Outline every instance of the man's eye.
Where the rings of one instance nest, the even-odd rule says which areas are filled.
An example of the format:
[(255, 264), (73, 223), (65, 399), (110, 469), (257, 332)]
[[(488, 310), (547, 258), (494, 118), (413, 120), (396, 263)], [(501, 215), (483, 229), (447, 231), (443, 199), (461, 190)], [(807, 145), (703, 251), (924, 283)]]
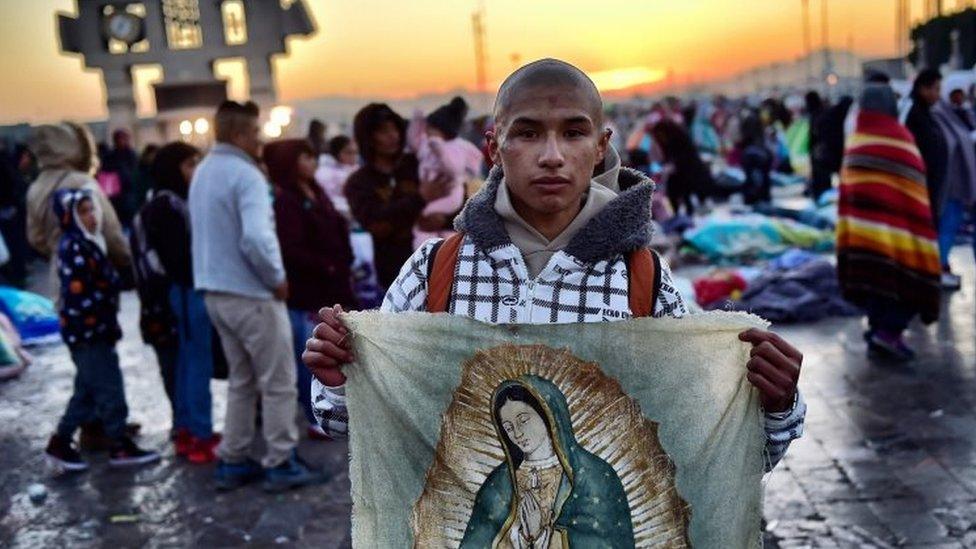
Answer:
[(523, 130), (519, 130), (517, 133), (518, 136), (522, 138), (526, 138), (530, 139), (534, 138), (539, 134), (534, 130), (527, 129)]
[(581, 137), (585, 135), (585, 133), (580, 130), (569, 130), (566, 132), (566, 136), (570, 138), (576, 138)]

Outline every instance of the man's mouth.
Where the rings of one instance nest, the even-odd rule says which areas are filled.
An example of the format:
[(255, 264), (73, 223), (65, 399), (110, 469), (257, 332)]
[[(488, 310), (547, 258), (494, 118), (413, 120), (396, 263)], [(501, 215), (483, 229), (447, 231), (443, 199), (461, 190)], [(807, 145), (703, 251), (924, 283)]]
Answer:
[(572, 182), (567, 178), (559, 176), (543, 176), (532, 180), (531, 185), (535, 188), (548, 193), (560, 192), (571, 185)]

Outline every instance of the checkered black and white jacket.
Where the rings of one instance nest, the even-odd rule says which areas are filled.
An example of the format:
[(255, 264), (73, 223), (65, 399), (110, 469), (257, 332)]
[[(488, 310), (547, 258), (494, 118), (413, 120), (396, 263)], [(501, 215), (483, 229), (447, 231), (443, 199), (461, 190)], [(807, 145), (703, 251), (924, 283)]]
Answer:
[[(526, 264), (518, 248), (512, 243), (494, 206), (498, 185), (502, 184), (500, 173), (495, 171), (481, 192), (470, 200), (458, 220), (458, 228), (466, 233), (459, 255), (447, 312), (490, 323), (578, 323), (622, 320), (633, 317), (628, 304), (627, 253), (649, 243), (651, 234), (650, 207), (653, 184), (646, 181), (620, 194), (577, 233), (566, 248), (555, 253), (538, 277), (530, 278)], [(429, 241), (412, 255), (387, 293), (381, 310), (388, 312), (423, 311), (427, 309), (427, 278), (434, 241)], [(771, 469), (782, 457), (791, 441), (802, 434), (805, 406), (800, 398), (788, 414), (766, 414), (767, 450), (767, 469)], [(668, 266), (662, 261), (660, 267), (660, 285), (652, 316), (680, 318), (688, 313), (680, 293), (675, 289)], [(313, 384), (313, 402), (326, 404), (331, 397), (322, 385)], [(636, 177), (628, 170), (622, 176)]]

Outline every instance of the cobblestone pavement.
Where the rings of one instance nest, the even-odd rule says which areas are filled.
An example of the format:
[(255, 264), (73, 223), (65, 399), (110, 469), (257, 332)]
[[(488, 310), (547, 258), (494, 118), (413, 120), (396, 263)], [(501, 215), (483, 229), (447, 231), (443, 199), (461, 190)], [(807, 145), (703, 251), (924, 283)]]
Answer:
[[(779, 329), (806, 354), (801, 384), (809, 406), (806, 433), (766, 482), (766, 541), (768, 547), (976, 547), (976, 348), (976, 276), (970, 251), (959, 251), (956, 263), (963, 266), (964, 290), (946, 297), (947, 315), (937, 326), (914, 326), (909, 340), (920, 350), (920, 359), (908, 367), (867, 362), (860, 319), (837, 319)], [(20, 379), (0, 384), (0, 547), (149, 547), (282, 546), (349, 547), (350, 502), (345, 443), (303, 441), (299, 452), (334, 475), (328, 484), (270, 497), (254, 486), (226, 494), (215, 494), (210, 481), (211, 467), (189, 466), (176, 460), (168, 443), (169, 412), (151, 349), (142, 345), (137, 332), (137, 303), (133, 294), (125, 295), (122, 316), (126, 337), (120, 345), (131, 419), (144, 425), (140, 443), (164, 451), (160, 465), (127, 472), (109, 471), (104, 456), (90, 456), (92, 471), (72, 477), (54, 477), (44, 465), (42, 450), (70, 394), (73, 367), (63, 346), (38, 352), (38, 361)], [(218, 431), (223, 409), (224, 382), (213, 382)], [(32, 484), (44, 485), (47, 500), (34, 505), (26, 493)]]

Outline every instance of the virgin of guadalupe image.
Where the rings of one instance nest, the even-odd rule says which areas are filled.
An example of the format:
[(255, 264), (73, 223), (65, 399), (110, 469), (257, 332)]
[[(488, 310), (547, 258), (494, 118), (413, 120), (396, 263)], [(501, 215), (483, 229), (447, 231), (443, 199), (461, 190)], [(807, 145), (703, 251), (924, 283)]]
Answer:
[(612, 466), (583, 447), (576, 439), (566, 398), (555, 384), (541, 377), (528, 374), (504, 381), (493, 391), (491, 402), (491, 417), (506, 459), (491, 471), (477, 493), (461, 544), (463, 548), (499, 548), (634, 547), (635, 541), (627, 495), (620, 479)]

